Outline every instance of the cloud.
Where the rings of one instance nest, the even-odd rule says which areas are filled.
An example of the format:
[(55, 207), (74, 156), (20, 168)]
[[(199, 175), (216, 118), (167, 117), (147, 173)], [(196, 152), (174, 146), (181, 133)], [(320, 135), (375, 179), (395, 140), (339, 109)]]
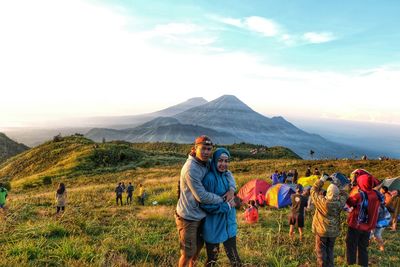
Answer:
[[(241, 19), (227, 18), (218, 18), (218, 17), (215, 19), (219, 20), (219, 21), (232, 26), (240, 27), (240, 28), (244, 26), (244, 25)], [(214, 16), (213, 16), (214, 18), (216, 17)]]
[(279, 41), (289, 46), (300, 45), (306, 43), (314, 43), (312, 44), (325, 43), (337, 39), (337, 37), (333, 33), (329, 32), (307, 32), (303, 34), (296, 33), (292, 33), (286, 28), (275, 21), (267, 18), (256, 16), (252, 16), (239, 19), (226, 17), (212, 16), (208, 16), (212, 19), (228, 25), (236, 27), (260, 34), (266, 37), (274, 38)]
[(203, 29), (199, 26), (194, 24), (178, 23), (169, 23), (167, 24), (157, 25), (152, 32), (156, 35), (184, 35), (196, 32), (202, 31)]
[[(227, 52), (221, 49), (190, 51), (163, 46), (161, 42), (156, 45), (140, 32), (136, 32), (126, 26), (134, 19), (106, 8), (75, 0), (62, 2), (50, 0), (0, 1), (0, 59), (1, 87), (0, 108), (0, 124), (24, 120), (40, 122), (51, 118), (56, 119), (94, 115), (123, 115), (150, 112), (170, 106), (195, 96), (202, 96), (210, 100), (225, 94), (234, 94), (258, 112), (269, 115), (284, 115), (296, 114), (313, 117), (323, 113), (331, 114), (332, 118), (373, 118), (380, 121), (400, 123), (400, 112), (398, 106), (397, 92), (400, 81), (400, 69), (393, 67), (380, 68), (352, 73), (317, 71), (305, 71), (266, 63), (257, 55), (241, 52)], [(216, 40), (211, 37), (198, 35), (201, 27), (169, 26), (158, 28), (159, 32), (205, 46)], [(273, 37), (280, 38), (284, 34)]]
[(253, 16), (247, 17), (240, 19), (231, 18), (215, 16), (209, 16), (213, 19), (228, 25), (237, 27), (245, 29), (249, 31), (258, 33), (263, 35), (267, 37), (273, 37), (279, 34), (281, 30), (281, 26), (276, 23), (273, 20), (257, 16)]
[(160, 38), (167, 44), (172, 45), (176, 45), (183, 46), (181, 45), (202, 46), (208, 46), (216, 42), (217, 38), (213, 36), (202, 27), (198, 25), (191, 23), (178, 23), (175, 22), (171, 23), (156, 25), (152, 30), (140, 33), (143, 38), (148, 39), (155, 39), (156, 42), (160, 40)]
[(261, 17), (256, 16), (252, 16), (244, 19), (244, 24), (248, 30), (256, 32), (261, 34), (267, 37), (271, 37), (276, 36), (280, 33), (280, 29), (279, 31), (280, 26), (272, 20)]
[(303, 36), (302, 36), (305, 41), (316, 44), (329, 42), (335, 40), (336, 38), (333, 33), (329, 32), (306, 32), (308, 33), (304, 33)]

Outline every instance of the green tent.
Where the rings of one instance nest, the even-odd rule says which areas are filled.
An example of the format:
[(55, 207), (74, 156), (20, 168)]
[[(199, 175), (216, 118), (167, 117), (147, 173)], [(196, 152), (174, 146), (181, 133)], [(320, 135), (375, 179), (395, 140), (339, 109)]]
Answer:
[(400, 190), (400, 177), (395, 177), (397, 178), (390, 178), (386, 179), (383, 181), (383, 185), (388, 187), (389, 191), (398, 190)]

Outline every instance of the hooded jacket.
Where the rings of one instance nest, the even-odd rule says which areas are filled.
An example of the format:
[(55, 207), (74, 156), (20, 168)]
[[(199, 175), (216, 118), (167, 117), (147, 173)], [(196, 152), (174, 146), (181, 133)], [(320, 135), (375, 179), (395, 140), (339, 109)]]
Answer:
[(337, 237), (340, 233), (340, 213), (346, 202), (348, 195), (344, 190), (339, 191), (332, 187), (326, 197), (320, 195), (320, 192), (323, 186), (324, 182), (320, 180), (317, 180), (311, 189), (311, 197), (313, 202), (315, 206), (315, 213), (313, 217), (312, 228), (312, 232), (322, 237)]
[[(230, 208), (228, 204), (224, 202), (225, 203), (214, 205), (209, 205), (201, 204), (201, 208), (207, 212), (203, 227), (203, 238), (208, 243), (221, 243), (232, 237), (236, 236), (237, 232), (236, 212), (236, 208)], [(222, 197), (230, 188), (229, 180), (234, 178), (229, 171), (227, 171), (222, 173), (217, 170), (217, 166), (218, 158), (224, 153), (230, 157), (229, 152), (223, 148), (219, 148), (214, 152), (211, 164), (211, 169), (203, 180), (203, 184), (206, 190)]]
[(363, 174), (357, 177), (357, 185), (360, 190), (367, 194), (368, 200), (368, 223), (359, 223), (358, 218), (360, 210), (360, 205), (362, 201), (361, 193), (357, 193), (349, 197), (346, 203), (349, 207), (353, 207), (353, 209), (348, 216), (348, 223), (349, 227), (362, 231), (369, 231), (373, 230), (376, 226), (377, 221), (378, 217), (378, 211), (380, 204), (380, 202), (376, 193), (373, 189), (374, 186), (376, 186), (376, 179), (372, 175), (368, 174)]
[[(187, 220), (198, 221), (202, 220), (206, 216), (206, 212), (200, 208), (200, 203), (207, 204), (216, 204), (223, 203), (223, 198), (206, 190), (202, 182), (209, 169), (209, 162), (205, 163), (201, 162), (194, 157), (189, 155), (183, 167), (182, 167), (179, 185), (180, 189), (179, 198), (176, 209), (176, 213), (181, 217)], [(233, 180), (229, 182), (232, 188), (236, 188)]]

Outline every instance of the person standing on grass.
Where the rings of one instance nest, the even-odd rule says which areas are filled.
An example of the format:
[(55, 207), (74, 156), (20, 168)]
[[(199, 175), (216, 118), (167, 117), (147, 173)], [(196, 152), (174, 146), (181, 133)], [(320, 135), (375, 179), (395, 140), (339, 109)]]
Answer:
[(272, 185), (278, 184), (279, 182), (279, 174), (278, 170), (274, 170), (276, 171), (271, 175)]
[(305, 173), (305, 177), (307, 177), (311, 176), (311, 166), (308, 166), (306, 172)]
[[(179, 267), (184, 266), (194, 266), (198, 256), (204, 244), (201, 234), (202, 229), (201, 226), (203, 220), (206, 216), (206, 212), (200, 208), (199, 203), (208, 204), (219, 204), (225, 201), (230, 201), (234, 198), (235, 186), (234, 181), (229, 181), (230, 189), (223, 197), (213, 193), (207, 192), (203, 186), (202, 182), (209, 169), (210, 164), (209, 160), (212, 154), (213, 144), (211, 140), (208, 136), (203, 135), (196, 138), (194, 144), (183, 167), (182, 167), (178, 189), (179, 196), (175, 214), (175, 220), (179, 236), (180, 252)], [(227, 202), (225, 205), (229, 205)]]
[(120, 202), (121, 206), (123, 205), (122, 198), (123, 190), (121, 182), (120, 181), (115, 189), (116, 197), (116, 203), (118, 207), (118, 203)]
[(306, 197), (302, 195), (303, 191), (303, 188), (301, 184), (296, 185), (296, 193), (292, 195), (291, 196), (292, 207), (291, 208), (291, 214), (289, 220), (290, 227), (289, 234), (289, 235), (292, 239), (294, 236), (294, 227), (297, 226), (299, 233), (299, 237), (301, 242), (302, 241), (303, 233), (304, 221), (305, 207), (307, 207), (307, 199)]
[(126, 201), (127, 205), (130, 204), (132, 204), (132, 200), (134, 188), (132, 184), (130, 183), (132, 182), (129, 182), (129, 186), (128, 184), (126, 191), (127, 191), (127, 199)]
[(65, 207), (67, 199), (67, 192), (64, 183), (60, 183), (58, 189), (57, 189), (55, 197), (57, 205), (57, 211), (56, 209), (57, 215), (60, 211), (64, 212), (65, 211)]
[(8, 191), (7, 190), (3, 185), (4, 184), (0, 184), (0, 209), (5, 209), (6, 201), (8, 195)]
[(351, 265), (356, 264), (363, 266), (368, 266), (368, 250), (370, 233), (376, 226), (378, 218), (378, 210), (380, 205), (380, 201), (377, 192), (373, 190), (373, 187), (377, 185), (377, 179), (367, 172), (361, 170), (358, 172), (353, 172), (354, 176), (353, 181), (357, 184), (359, 192), (349, 197), (346, 203), (352, 209), (348, 216), (348, 230), (346, 238), (346, 252), (347, 264)]
[(397, 229), (397, 223), (400, 212), (400, 190), (395, 190), (394, 192), (393, 190), (392, 196), (390, 200), (387, 205), (387, 206), (392, 217), (391, 225), (391, 229), (392, 231), (396, 231)]
[(138, 200), (139, 204), (143, 205), (144, 206), (145, 199), (146, 195), (146, 192), (144, 187), (140, 182), (138, 190)]
[[(240, 206), (240, 201), (236, 196), (227, 206), (226, 203), (214, 204), (200, 204), (200, 207), (207, 212), (203, 226), (203, 235), (206, 245), (207, 257), (206, 266), (216, 266), (218, 257), (220, 243), (223, 243), (226, 254), (232, 266), (237, 267), (242, 265), (237, 249), (236, 240), (237, 230), (236, 209), (233, 207)], [(230, 153), (224, 148), (219, 148), (213, 153), (210, 170), (203, 180), (202, 182), (205, 189), (209, 192), (219, 195), (223, 197), (230, 189), (229, 180), (231, 179), (234, 181), (233, 175), (228, 169), (230, 157)]]
[(312, 231), (315, 235), (315, 245), (317, 257), (317, 267), (334, 267), (334, 247), (335, 241), (340, 232), (340, 212), (342, 211), (347, 199), (348, 195), (345, 189), (339, 190), (338, 186), (340, 183), (336, 177), (327, 189), (326, 197), (320, 194), (320, 193), (324, 184), (329, 176), (325, 174), (323, 174), (320, 179), (316, 181), (311, 189), (311, 197), (315, 207), (315, 211), (312, 224)]

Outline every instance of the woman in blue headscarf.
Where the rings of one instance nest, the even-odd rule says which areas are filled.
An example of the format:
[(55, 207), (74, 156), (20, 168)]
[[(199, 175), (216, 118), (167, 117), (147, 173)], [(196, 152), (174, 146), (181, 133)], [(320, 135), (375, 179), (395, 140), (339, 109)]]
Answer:
[[(203, 227), (203, 237), (206, 243), (207, 257), (206, 266), (215, 266), (219, 251), (219, 244), (223, 243), (227, 255), (232, 266), (242, 266), (237, 250), (236, 243), (237, 228), (236, 215), (236, 211), (235, 207), (239, 204), (236, 198), (227, 203), (215, 204), (207, 205), (201, 204), (201, 206), (207, 213)], [(203, 180), (203, 184), (206, 190), (221, 196), (224, 196), (226, 192), (230, 190), (229, 184), (228, 180), (233, 179), (232, 173), (228, 169), (230, 154), (225, 148), (218, 148), (213, 154), (210, 170)]]

